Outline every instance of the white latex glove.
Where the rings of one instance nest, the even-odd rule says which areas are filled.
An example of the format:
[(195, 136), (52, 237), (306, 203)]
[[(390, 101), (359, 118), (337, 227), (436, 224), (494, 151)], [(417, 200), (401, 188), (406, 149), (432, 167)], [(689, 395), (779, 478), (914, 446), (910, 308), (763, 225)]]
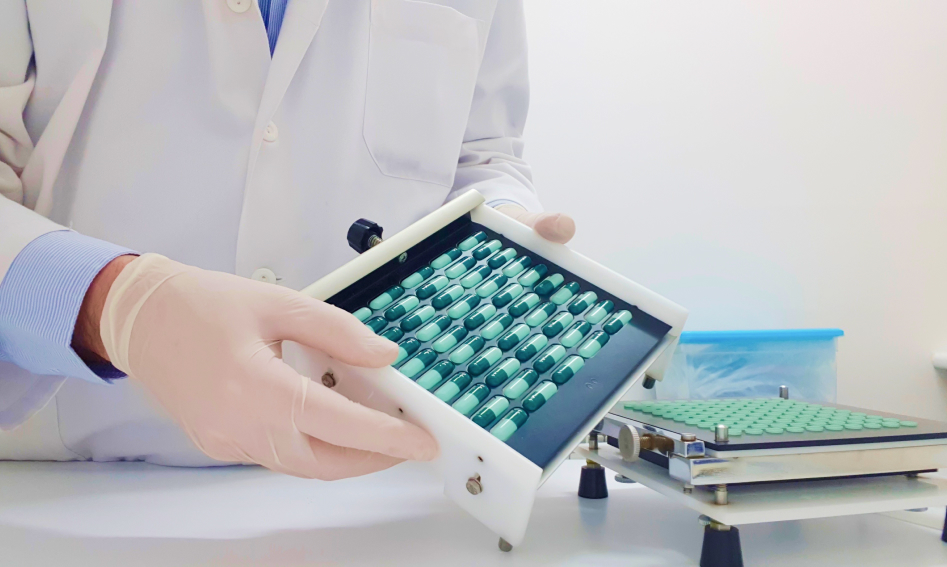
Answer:
[(321, 376), (303, 377), (281, 360), (281, 340), (291, 340), (319, 350), (347, 364), (368, 367), (384, 367), (397, 357), (397, 345), (376, 335), (344, 311), (291, 290), (231, 275), (194, 268), (148, 253), (127, 264), (111, 286), (101, 316), (101, 337), (112, 364), (143, 383), (201, 450), (215, 460), (256, 463), (277, 471), (301, 477), (331, 479), (356, 476), (384, 469), (406, 459), (430, 460), (438, 454), (434, 439), (419, 427), (355, 403), (321, 384)]
[(541, 236), (548, 240), (558, 243), (565, 243), (572, 239), (575, 233), (576, 227), (574, 220), (568, 215), (560, 213), (530, 213), (520, 206), (512, 204), (499, 205), (496, 210), (532, 228)]

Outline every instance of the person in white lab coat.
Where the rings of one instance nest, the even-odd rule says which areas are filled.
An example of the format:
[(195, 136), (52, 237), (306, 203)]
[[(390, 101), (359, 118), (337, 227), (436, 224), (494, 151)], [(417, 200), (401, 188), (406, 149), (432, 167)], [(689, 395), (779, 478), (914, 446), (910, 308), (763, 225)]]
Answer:
[[(252, 319), (285, 299), (306, 312), (305, 326), (336, 328), (356, 346), (336, 344), (325, 334), (312, 338), (312, 345), (357, 363), (386, 365), (391, 345), (370, 347), (354, 317), (301, 301), (295, 292), (352, 258), (343, 236), (352, 220), (370, 217), (394, 233), (465, 191), (477, 189), (492, 205), (555, 241), (568, 241), (575, 229), (568, 216), (542, 213), (522, 153), (522, 134), (528, 103), (526, 43), (521, 0), (219, 0), (152, 2), (0, 0), (0, 430), (0, 459), (89, 460), (141, 460), (170, 465), (208, 465), (247, 460), (300, 476), (334, 478), (378, 470), (405, 458), (432, 458), (427, 434), (347, 406), (320, 384), (306, 380), (304, 399), (321, 396), (317, 413), (292, 433), (276, 429), (251, 406), (239, 408), (220, 388), (249, 387), (255, 371), (222, 353), (208, 369), (185, 364), (187, 347), (162, 341), (172, 324), (139, 307), (146, 294), (164, 312), (182, 313), (176, 328), (196, 328), (182, 297), (217, 282), (240, 298), (239, 305), (217, 306), (210, 297), (195, 342), (214, 339), (229, 323), (224, 310)], [(303, 443), (306, 461), (280, 462), (279, 442), (262, 449), (247, 438), (285, 435)], [(383, 445), (339, 432), (365, 430), (360, 419), (392, 432)], [(157, 274), (176, 279), (139, 297), (130, 288)], [(333, 468), (325, 462), (354, 456), (362, 461)], [(278, 349), (267, 350), (268, 362), (280, 363)], [(213, 383), (228, 368), (230, 384)], [(134, 369), (135, 358), (151, 362)]]

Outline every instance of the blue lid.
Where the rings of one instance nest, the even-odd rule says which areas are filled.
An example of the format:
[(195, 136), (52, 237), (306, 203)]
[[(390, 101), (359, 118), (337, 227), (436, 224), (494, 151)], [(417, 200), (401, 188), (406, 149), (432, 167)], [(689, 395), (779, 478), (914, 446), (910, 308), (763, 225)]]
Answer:
[(826, 340), (833, 339), (844, 335), (842, 329), (795, 329), (712, 331), (686, 331), (681, 333), (680, 342), (684, 344), (693, 343), (703, 344), (708, 343), (718, 343), (734, 341), (793, 341)]

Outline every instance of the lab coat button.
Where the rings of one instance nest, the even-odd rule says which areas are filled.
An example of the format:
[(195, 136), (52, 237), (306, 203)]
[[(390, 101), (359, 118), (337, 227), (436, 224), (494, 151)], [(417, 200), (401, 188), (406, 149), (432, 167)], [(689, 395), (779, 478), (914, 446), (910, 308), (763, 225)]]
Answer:
[(252, 0), (227, 0), (227, 3), (231, 10), (237, 13), (243, 13), (247, 11), (250, 7), (252, 3)]
[(272, 121), (267, 124), (264, 130), (263, 135), (263, 139), (268, 142), (274, 142), (278, 137), (278, 130), (276, 125)]
[(267, 283), (276, 283), (277, 279), (276, 274), (271, 270), (267, 268), (260, 268), (255, 270), (251, 276), (251, 279), (262, 282)]

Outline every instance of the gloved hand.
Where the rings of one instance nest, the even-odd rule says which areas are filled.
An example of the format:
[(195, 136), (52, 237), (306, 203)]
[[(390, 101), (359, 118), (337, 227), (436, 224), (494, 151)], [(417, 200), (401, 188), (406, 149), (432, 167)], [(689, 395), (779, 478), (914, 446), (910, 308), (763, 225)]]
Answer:
[(512, 204), (505, 204), (496, 207), (496, 210), (532, 228), (541, 236), (548, 240), (558, 243), (565, 243), (572, 239), (576, 229), (574, 220), (570, 216), (560, 213), (530, 213), (520, 206)]
[(190, 267), (155, 254), (147, 254), (130, 262), (112, 283), (102, 311), (100, 336), (112, 364), (143, 384), (180, 425), (196, 445), (210, 457), (224, 461), (257, 463), (274, 470), (301, 477), (332, 479), (356, 476), (384, 469), (406, 459), (431, 460), (439, 453), (433, 438), (417, 426), (354, 403), (315, 380), (300, 375), (281, 360), (281, 340), (291, 340), (319, 350), (346, 364), (378, 368), (392, 363), (397, 355), (397, 345), (374, 334), (346, 312), (288, 289), (227, 274)]

